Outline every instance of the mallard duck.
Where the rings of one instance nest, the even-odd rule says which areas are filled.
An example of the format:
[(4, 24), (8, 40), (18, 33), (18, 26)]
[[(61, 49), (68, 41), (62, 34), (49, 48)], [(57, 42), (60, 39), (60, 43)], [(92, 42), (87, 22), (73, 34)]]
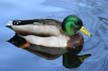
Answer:
[(49, 59), (54, 59), (62, 55), (63, 55), (63, 65), (68, 68), (74, 68), (80, 66), (84, 59), (90, 56), (90, 54), (82, 55), (81, 56), (77, 55), (82, 49), (83, 47), (83, 36), (79, 33), (80, 31), (84, 33), (86, 35), (91, 36), (91, 35), (84, 27), (82, 22), (80, 18), (74, 15), (69, 15), (61, 22), (57, 20), (51, 19), (42, 19), (24, 20), (14, 20), (9, 22), (7, 26), (16, 32), (16, 33), (17, 34), (8, 41), (18, 47), (22, 48), (31, 52), (35, 54), (39, 54), (39, 55)]

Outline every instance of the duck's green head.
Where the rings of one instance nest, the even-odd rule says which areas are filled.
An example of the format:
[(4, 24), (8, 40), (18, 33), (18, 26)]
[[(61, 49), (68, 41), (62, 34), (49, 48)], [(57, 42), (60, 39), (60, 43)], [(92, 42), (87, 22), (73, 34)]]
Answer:
[(79, 31), (83, 32), (84, 34), (90, 36), (91, 34), (85, 29), (81, 20), (79, 20), (81, 19), (74, 15), (70, 15), (68, 16), (64, 19), (64, 20), (62, 24), (62, 28), (65, 34), (69, 36), (71, 36), (75, 34)]

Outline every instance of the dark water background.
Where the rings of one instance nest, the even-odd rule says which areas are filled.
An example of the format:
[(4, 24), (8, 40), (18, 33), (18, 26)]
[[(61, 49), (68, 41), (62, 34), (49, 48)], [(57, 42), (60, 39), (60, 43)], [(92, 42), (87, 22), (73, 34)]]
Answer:
[[(108, 0), (0, 0), (0, 71), (108, 71)], [(5, 27), (7, 23), (9, 20), (20, 19), (24, 19), (43, 18), (50, 18), (57, 19), (62, 21), (63, 20), (65, 16), (70, 15), (70, 14), (74, 14), (80, 17), (84, 23), (85, 27), (91, 32), (93, 36), (91, 37), (84, 36), (85, 39), (84, 48), (80, 54), (84, 54), (88, 53), (92, 54), (92, 56), (85, 60), (83, 64), (78, 68), (74, 69), (67, 69), (62, 66), (62, 57), (59, 58), (55, 60), (49, 61), (34, 55), (24, 50), (17, 48), (9, 43), (5, 42), (14, 35), (14, 32), (11, 30)]]

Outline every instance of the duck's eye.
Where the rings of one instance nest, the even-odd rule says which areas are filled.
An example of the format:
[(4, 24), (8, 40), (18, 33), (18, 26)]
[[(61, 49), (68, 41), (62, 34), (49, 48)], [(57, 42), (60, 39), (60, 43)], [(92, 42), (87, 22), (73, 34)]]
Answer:
[(83, 26), (82, 21), (80, 20), (76, 23), (79, 27)]

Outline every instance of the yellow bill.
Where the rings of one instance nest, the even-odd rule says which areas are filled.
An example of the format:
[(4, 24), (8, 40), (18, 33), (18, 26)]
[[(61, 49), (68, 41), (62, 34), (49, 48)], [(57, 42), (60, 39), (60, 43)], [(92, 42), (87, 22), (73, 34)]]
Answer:
[(81, 32), (88, 36), (91, 36), (91, 33), (87, 31), (87, 30), (83, 25), (80, 30), (80, 32)]

